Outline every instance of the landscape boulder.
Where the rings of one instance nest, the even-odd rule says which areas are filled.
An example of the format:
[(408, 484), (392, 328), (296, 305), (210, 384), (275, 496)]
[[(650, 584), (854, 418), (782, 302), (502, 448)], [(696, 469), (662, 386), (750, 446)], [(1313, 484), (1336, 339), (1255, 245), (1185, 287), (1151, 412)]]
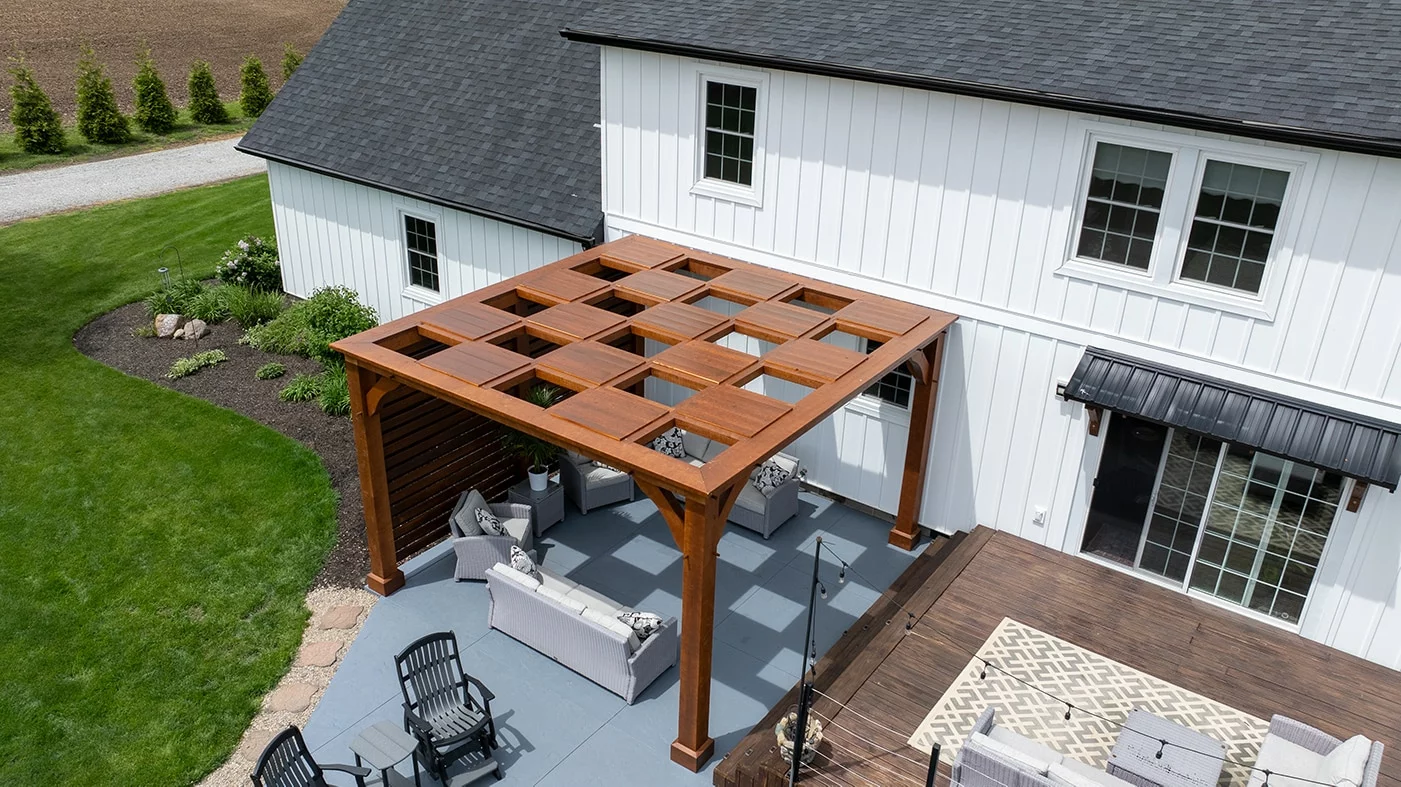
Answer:
[(185, 325), (186, 320), (182, 315), (176, 314), (157, 314), (154, 319), (154, 326), (157, 338), (172, 338), (178, 329)]
[(183, 339), (188, 340), (196, 340), (209, 335), (210, 330), (204, 321), (198, 319), (194, 319), (186, 323), (184, 327)]

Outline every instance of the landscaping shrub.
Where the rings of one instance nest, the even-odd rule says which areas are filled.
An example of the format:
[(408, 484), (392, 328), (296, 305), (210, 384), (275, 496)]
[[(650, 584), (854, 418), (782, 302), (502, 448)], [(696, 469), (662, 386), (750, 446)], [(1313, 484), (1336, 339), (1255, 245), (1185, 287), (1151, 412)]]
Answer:
[(205, 289), (204, 285), (198, 280), (186, 278), (174, 280), (146, 298), (145, 302), (149, 316), (153, 317), (158, 314), (186, 314), (193, 302)]
[(284, 48), (284, 52), (281, 63), (282, 73), (284, 83), (291, 78), (292, 75), (303, 62), (304, 58), (290, 43), (285, 43)]
[(279, 292), (260, 292), (237, 286), (226, 286), (226, 302), (229, 315), (246, 331), (275, 319), (283, 310), (283, 295)]
[(260, 380), (270, 380), (282, 377), (286, 373), (286, 368), (283, 364), (276, 362), (269, 362), (259, 367), (255, 372), (255, 379)]
[(90, 46), (84, 46), (79, 60), (76, 93), (78, 131), (88, 142), (107, 144), (120, 144), (130, 140), (130, 132), (127, 119), (119, 110), (111, 82), (96, 59), (95, 53)]
[(195, 122), (207, 125), (228, 123), (229, 118), (226, 108), (220, 99), (214, 77), (209, 62), (200, 60), (193, 64), (188, 78), (189, 102), (189, 110), (191, 117)]
[(239, 100), (244, 116), (256, 118), (260, 116), (273, 99), (273, 94), (266, 74), (260, 59), (253, 55), (249, 55), (244, 59), (240, 72), (241, 90)]
[(319, 397), (324, 378), (320, 375), (311, 375), (299, 373), (279, 392), (278, 397), (283, 402), (301, 402), (310, 401)]
[(306, 355), (307, 335), (306, 313), (300, 308), (301, 304), (295, 304), (267, 323), (246, 330), (239, 343), (246, 344), (264, 352), (282, 355)]
[(318, 399), (318, 403), (323, 412), (332, 416), (348, 416), (350, 412), (350, 403), (346, 371), (343, 365), (338, 365), (327, 369), (321, 376), (322, 382)]
[(344, 287), (327, 287), (314, 292), (310, 299), (295, 304), (267, 323), (247, 331), (241, 341), (265, 352), (277, 354), (292, 354), (315, 358), (327, 365), (341, 364), (340, 355), (328, 347), (333, 342), (375, 326), (378, 322), (376, 313), (372, 308), (362, 305), (353, 291)]
[(226, 354), (221, 350), (216, 349), (202, 352), (183, 358), (176, 359), (166, 377), (172, 381), (193, 374), (202, 369), (228, 360)]
[(134, 120), (140, 128), (149, 133), (158, 134), (168, 134), (175, 126), (177, 115), (176, 111), (168, 96), (166, 87), (156, 68), (148, 46), (144, 46), (137, 61), (138, 69), (133, 81), (133, 89), (135, 96), (135, 109)]
[(180, 313), (192, 319), (198, 319), (210, 324), (221, 322), (229, 318), (230, 314), (229, 300), (234, 288), (227, 286), (216, 286), (212, 287), (201, 287), (200, 291), (191, 298)]
[(247, 287), (256, 291), (279, 292), (283, 289), (276, 245), (257, 236), (249, 235), (238, 241), (235, 246), (224, 252), (218, 264), (216, 275), (221, 282)]
[(15, 57), (10, 72), (14, 79), (10, 92), (12, 103), (11, 121), (15, 129), (16, 144), (26, 152), (36, 154), (62, 154), (65, 146), (64, 135), (60, 118), (46, 94), (39, 86), (32, 71), (21, 57)]

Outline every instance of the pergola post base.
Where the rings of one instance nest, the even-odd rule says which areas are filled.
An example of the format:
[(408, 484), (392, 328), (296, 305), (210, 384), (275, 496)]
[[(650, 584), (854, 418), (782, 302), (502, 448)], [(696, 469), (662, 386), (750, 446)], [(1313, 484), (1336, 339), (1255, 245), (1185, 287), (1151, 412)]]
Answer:
[(672, 761), (684, 767), (693, 772), (699, 772), (714, 754), (715, 741), (707, 736), (702, 743), (699, 749), (693, 749), (687, 746), (678, 739), (671, 744), (670, 756)]
[(367, 575), (366, 583), (370, 590), (382, 596), (391, 594), (404, 586), (406, 580), (403, 572), (396, 569), (387, 577), (381, 577), (372, 572)]
[(920, 533), (917, 527), (913, 528), (913, 532), (907, 532), (897, 525), (890, 532), (888, 538), (888, 543), (905, 550), (911, 550), (918, 545), (920, 538)]

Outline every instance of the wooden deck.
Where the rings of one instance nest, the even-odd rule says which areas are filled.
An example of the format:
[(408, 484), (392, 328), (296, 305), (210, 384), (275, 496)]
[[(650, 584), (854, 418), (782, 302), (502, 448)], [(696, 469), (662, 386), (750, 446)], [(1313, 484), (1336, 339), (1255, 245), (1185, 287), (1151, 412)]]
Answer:
[[(841, 747), (866, 753), (836, 757), (851, 773), (829, 765), (819, 770), (840, 784), (898, 784), (892, 773), (909, 774), (905, 784), (924, 785), (926, 756), (904, 742), (1003, 618), (1008, 617), (1256, 716), (1288, 715), (1343, 738), (1359, 733), (1386, 744), (1379, 786), (1401, 786), (1401, 674), (1276, 628), (1085, 560), (982, 527), (932, 545), (819, 662), (817, 689), (848, 707), (819, 698), (815, 710), (853, 733), (827, 729)], [(786, 768), (774, 749), (773, 726), (781, 712), (796, 703), (796, 690), (786, 695), (714, 771), (715, 786), (787, 785)], [(913, 630), (927, 636), (906, 636), (904, 607), (919, 616)], [(889, 755), (856, 739), (875, 740), (910, 759)]]

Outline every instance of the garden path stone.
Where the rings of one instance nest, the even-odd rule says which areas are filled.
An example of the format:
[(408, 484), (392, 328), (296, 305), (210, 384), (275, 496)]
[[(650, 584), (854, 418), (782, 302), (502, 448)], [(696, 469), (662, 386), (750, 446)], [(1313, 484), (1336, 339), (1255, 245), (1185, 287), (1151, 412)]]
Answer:
[(254, 728), (249, 730), (238, 750), (238, 754), (244, 759), (251, 763), (255, 763), (260, 755), (272, 738), (272, 732), (260, 729)]
[(165, 193), (174, 190), (227, 180), (266, 171), (266, 161), (234, 150), (239, 137), (183, 146), (154, 152), (0, 176), (0, 224), (37, 216), (120, 200)]
[(340, 654), (341, 643), (334, 641), (325, 641), (306, 644), (300, 650), (297, 661), (297, 666), (325, 667), (333, 665)]
[(353, 628), (357, 623), (363, 608), (357, 605), (341, 605), (331, 609), (323, 615), (317, 628), (328, 630)]
[(274, 690), (267, 698), (267, 709), (274, 712), (282, 712), (299, 713), (309, 707), (316, 690), (313, 686), (301, 683), (287, 683)]

